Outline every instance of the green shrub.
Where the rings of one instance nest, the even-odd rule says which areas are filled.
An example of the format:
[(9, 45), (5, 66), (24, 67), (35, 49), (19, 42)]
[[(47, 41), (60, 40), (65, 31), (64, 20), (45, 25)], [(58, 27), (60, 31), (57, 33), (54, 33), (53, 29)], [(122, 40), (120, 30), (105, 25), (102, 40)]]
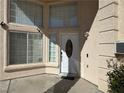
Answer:
[(109, 77), (109, 93), (124, 93), (124, 66), (123, 65), (118, 67), (116, 65), (116, 68), (115, 66), (113, 70), (107, 73), (107, 74)]

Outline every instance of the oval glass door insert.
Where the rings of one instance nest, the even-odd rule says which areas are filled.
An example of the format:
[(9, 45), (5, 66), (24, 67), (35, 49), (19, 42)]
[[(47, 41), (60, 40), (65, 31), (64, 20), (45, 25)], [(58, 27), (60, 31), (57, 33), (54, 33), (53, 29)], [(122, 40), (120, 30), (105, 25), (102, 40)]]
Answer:
[(69, 40), (71, 39), (67, 40), (66, 47), (65, 46), (66, 55), (70, 58), (72, 55), (73, 49), (73, 45), (71, 40)]

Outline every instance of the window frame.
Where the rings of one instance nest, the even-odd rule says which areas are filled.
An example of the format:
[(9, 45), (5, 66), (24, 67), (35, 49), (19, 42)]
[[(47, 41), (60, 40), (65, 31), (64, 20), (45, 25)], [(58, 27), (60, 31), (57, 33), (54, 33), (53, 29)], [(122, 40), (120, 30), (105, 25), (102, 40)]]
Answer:
[[(33, 28), (37, 28), (37, 26), (35, 25), (22, 24), (14, 22), (12, 22), (10, 21), (11, 13), (10, 14), (11, 8), (10, 10), (11, 7), (10, 2), (11, 4), (11, 0), (5, 0), (5, 5), (6, 5), (5, 9), (6, 9), (5, 13), (6, 15), (5, 19), (5, 23), (9, 24), (9, 26), (15, 26), (16, 25), (22, 27), (26, 27)], [(44, 13), (44, 9), (43, 4), (38, 4), (41, 5), (42, 9), (42, 13), (41, 15), (42, 19), (42, 23), (40, 27), (38, 28), (43, 29), (44, 27), (44, 19), (43, 21), (44, 17), (43, 19), (44, 14), (43, 13)]]
[[(4, 32), (6, 33), (5, 38), (6, 38), (4, 42), (5, 45), (3, 45), (7, 47), (4, 48), (4, 54), (5, 52), (4, 56), (5, 54), (4, 59), (4, 71), (7, 72), (12, 72), (26, 70), (37, 68), (40, 68), (45, 67), (45, 57), (44, 59), (45, 53), (45, 49), (42, 50), (42, 54), (43, 52), (42, 57), (43, 57), (42, 62), (35, 63), (25, 64), (10, 64), (9, 61), (10, 63), (9, 59), (10, 55), (9, 57), (10, 52), (9, 54), (10, 50), (9, 49), (9, 32), (17, 32), (14, 30), (9, 30), (11, 31), (6, 32), (8, 31)], [(45, 40), (44, 42), (45, 38), (44, 34), (40, 33), (42, 34), (42, 40), (43, 46), (41, 47), (46, 47), (45, 43), (44, 45)], [(16, 31), (20, 33), (24, 32), (25, 33), (30, 31)]]
[[(41, 32), (43, 29), (43, 31), (45, 30), (49, 30), (49, 32), (47, 33), (43, 34), (43, 32), (40, 33), (43, 35), (43, 49), (44, 47), (43, 52), (43, 62), (39, 63), (24, 64), (12, 65), (8, 65), (9, 61), (8, 59), (9, 55), (8, 56), (9, 52), (8, 42), (9, 34), (7, 34), (11, 31), (16, 32), (14, 31), (23, 32), (36, 32), (40, 31), (38, 30), (39, 28), (35, 26), (25, 25), (27, 24), (22, 25), (24, 24), (10, 23), (9, 21), (10, 7), (9, 9), (10, 5), (10, 3), (9, 5), (10, 0), (6, 0), (2, 1), (4, 2), (4, 19), (3, 21), (7, 24), (8, 28), (3, 32), (4, 34), (4, 47), (5, 45), (3, 52), (4, 59), (3, 70), (6, 72), (11, 72), (15, 71), (13, 72), (24, 70), (28, 70), (32, 69), (31, 70), (35, 68), (41, 68), (48, 67), (57, 68), (59, 67), (60, 59), (60, 46), (57, 46), (57, 54), (58, 54), (57, 58), (57, 62), (49, 62), (49, 51), (48, 53), (49, 49), (49, 44), (48, 46), (49, 42), (47, 41), (49, 41), (48, 37), (45, 35), (47, 34), (49, 37), (48, 33), (51, 33), (51, 30), (54, 31), (50, 28), (49, 27), (49, 7), (51, 5), (65, 4), (68, 2), (64, 3), (52, 3), (48, 4), (48, 6), (44, 6), (46, 5), (41, 3), (41, 4), (43, 8), (43, 13), (42, 17), (48, 18), (48, 19), (44, 20), (42, 20), (43, 24), (43, 27), (40, 28)], [(56, 33), (57, 31), (57, 43), (60, 44), (60, 32), (59, 34), (57, 30)], [(46, 12), (48, 12), (48, 16), (46, 17), (44, 15), (46, 15)], [(45, 10), (47, 9), (47, 11), (44, 11), (44, 8)], [(45, 8), (43, 7), (47, 7), (48, 8)], [(78, 14), (77, 15), (78, 17)]]
[[(29, 34), (38, 34), (38, 32), (24, 32), (20, 31), (22, 32), (16, 31), (10, 31), (8, 34), (8, 44), (8, 48), (10, 48), (10, 35), (9, 34), (12, 33), (25, 33), (26, 35), (27, 46), (25, 47), (27, 47), (26, 52), (26, 63), (24, 63), (25, 65), (30, 64), (31, 64), (43, 63), (43, 44), (44, 46), (43, 41), (43, 33), (42, 36), (42, 42), (41, 40), (42, 47), (41, 45), (42, 51), (42, 61), (38, 62), (34, 62), (30, 63), (28, 57), (29, 57), (28, 52), (29, 51), (28, 49), (29, 43), (28, 42), (29, 38), (28, 40), (29, 36)], [(17, 64), (10, 64), (10, 49), (7, 51), (9, 51), (8, 56), (8, 61), (9, 59), (8, 64), (9, 65), (21, 65), (23, 63)], [(39, 32), (39, 34), (40, 34), (40, 33)]]
[(59, 57), (58, 53), (59, 51), (57, 50), (59, 50), (57, 45), (55, 45), (56, 49), (55, 51), (56, 53), (56, 60), (54, 61), (50, 61), (50, 41), (51, 37), (50, 39), (52, 33), (55, 33), (56, 35), (56, 43), (58, 43), (58, 35), (57, 37), (58, 33), (56, 32), (53, 32), (49, 33), (48, 48), (48, 63), (52, 63), (55, 64), (60, 61), (58, 61), (58, 55)]
[[(5, 52), (4, 57), (4, 71), (13, 71), (15, 69), (23, 70), (24, 69), (34, 68), (37, 67), (35, 68), (43, 67), (44, 65), (44, 63), (46, 59), (44, 58), (45, 54), (45, 50), (43, 48), (42, 54), (43, 52), (42, 56), (43, 60), (42, 58), (42, 62), (35, 63), (25, 64), (14, 64), (12, 65), (8, 63), (10, 63), (9, 60), (9, 39), (8, 41), (9, 37), (9, 32), (16, 32), (21, 33), (25, 32), (26, 34), (26, 32), (33, 33), (37, 32), (41, 33), (39, 34), (42, 34), (42, 41), (43, 45), (41, 46), (46, 47), (45, 43), (44, 45), (45, 39), (45, 34), (44, 36), (43, 32), (40, 32), (39, 31), (39, 30), (43, 30), (43, 27), (39, 28), (37, 26), (33, 26), (24, 24), (21, 24), (9, 22), (10, 18), (10, 1), (12, 0), (4, 0), (4, 21), (7, 25), (8, 27), (9, 28), (5, 29), (4, 35), (5, 33), (4, 37), (5, 39), (4, 44), (6, 45), (3, 45), (7, 47), (4, 48), (4, 54)], [(44, 10), (44, 8), (42, 8), (42, 13)], [(44, 25), (43, 23), (43, 19), (42, 22), (42, 26)], [(42, 14), (42, 20), (43, 18), (43, 12)], [(43, 4), (40, 5), (43, 7)]]

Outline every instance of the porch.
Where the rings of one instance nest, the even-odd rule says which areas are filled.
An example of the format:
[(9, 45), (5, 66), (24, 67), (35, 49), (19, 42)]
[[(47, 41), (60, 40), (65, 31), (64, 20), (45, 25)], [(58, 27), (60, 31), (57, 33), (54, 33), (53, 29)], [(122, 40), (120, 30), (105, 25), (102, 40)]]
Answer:
[(30, 76), (26, 77), (13, 79), (8, 81), (4, 81), (0, 82), (0, 89), (3, 91), (0, 93), (102, 93), (98, 90), (97, 86), (81, 78), (76, 78), (73, 80), (63, 79), (61, 78), (57, 75), (45, 74), (40, 75)]

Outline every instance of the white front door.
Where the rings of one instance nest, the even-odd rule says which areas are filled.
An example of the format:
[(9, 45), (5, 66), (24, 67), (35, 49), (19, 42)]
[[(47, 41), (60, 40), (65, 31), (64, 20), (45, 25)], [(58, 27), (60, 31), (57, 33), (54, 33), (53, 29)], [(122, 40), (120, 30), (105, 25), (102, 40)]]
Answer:
[(60, 71), (62, 76), (63, 74), (64, 76), (71, 75), (76, 76), (78, 75), (79, 77), (79, 68), (80, 70), (79, 61), (79, 35), (76, 33), (63, 33), (61, 39), (61, 66)]

